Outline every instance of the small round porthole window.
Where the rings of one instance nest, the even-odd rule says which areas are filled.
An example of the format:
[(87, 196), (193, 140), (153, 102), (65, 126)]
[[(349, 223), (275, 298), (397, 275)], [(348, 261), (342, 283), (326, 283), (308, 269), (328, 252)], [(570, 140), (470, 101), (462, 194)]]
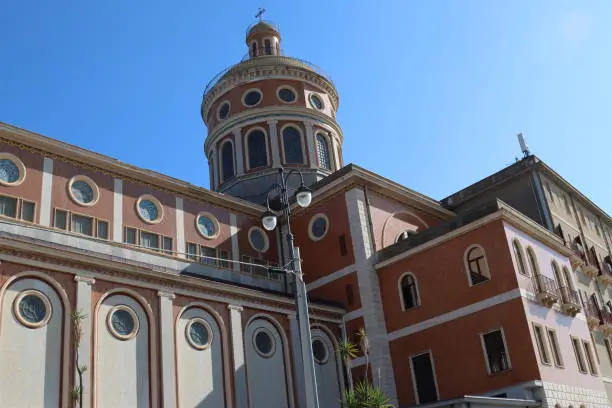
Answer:
[(128, 340), (136, 336), (138, 332), (139, 326), (137, 315), (133, 309), (126, 305), (117, 305), (109, 313), (107, 323), (109, 329), (114, 336), (121, 340)]
[(294, 90), (290, 88), (287, 87), (283, 87), (278, 90), (278, 98), (283, 102), (288, 103), (292, 103), (296, 101), (296, 94)]
[(212, 339), (212, 333), (211, 329), (209, 325), (204, 319), (199, 318), (195, 318), (190, 320), (186, 327), (186, 335), (187, 339), (191, 346), (199, 350), (203, 350), (210, 346)]
[(316, 241), (320, 240), (325, 237), (329, 229), (329, 221), (327, 217), (323, 214), (317, 214), (312, 217), (309, 223), (309, 235), (312, 240)]
[(319, 339), (315, 339), (312, 343), (313, 355), (315, 361), (319, 364), (323, 364), (327, 362), (328, 358), (328, 351), (327, 347), (323, 341)]
[(317, 95), (313, 93), (311, 93), (309, 98), (312, 106), (318, 110), (322, 110), (324, 108), (324, 104), (321, 98)]
[(18, 185), (22, 183), (25, 177), (26, 169), (22, 162), (15, 156), (11, 154), (7, 153), (0, 153), (0, 184), (8, 186), (13, 186)]
[(219, 224), (216, 218), (211, 214), (207, 212), (202, 212), (197, 215), (196, 221), (196, 227), (198, 231), (204, 238), (208, 239), (212, 239), (218, 236), (219, 232)]
[(85, 206), (92, 206), (98, 201), (99, 195), (99, 191), (96, 185), (92, 180), (85, 176), (74, 176), (69, 183), (68, 188), (70, 196), (77, 204)]
[(268, 330), (263, 328), (260, 328), (255, 331), (253, 338), (254, 345), (255, 349), (261, 356), (266, 357), (270, 357), (274, 354), (275, 350), (275, 345), (274, 340), (272, 334)]
[(137, 204), (137, 212), (141, 219), (146, 222), (151, 224), (160, 222), (163, 216), (163, 212), (161, 204), (157, 199), (150, 195), (143, 195), (138, 199)]
[(243, 104), (248, 107), (252, 107), (257, 105), (261, 102), (262, 98), (262, 95), (261, 91), (254, 89), (250, 90), (249, 90), (244, 94), (243, 99)]
[(20, 293), (16, 299), (14, 305), (14, 312), (18, 320), (25, 326), (31, 328), (38, 328), (47, 324), (51, 317), (52, 307), (50, 302), (46, 295), (39, 291), (35, 290), (27, 290)]
[(230, 104), (228, 101), (224, 101), (219, 107), (217, 115), (219, 120), (223, 120), (227, 118), (229, 116), (230, 110)]
[(267, 236), (265, 232), (261, 228), (257, 227), (252, 227), (249, 231), (248, 236), (249, 242), (253, 249), (261, 253), (266, 252), (269, 248), (269, 241)]

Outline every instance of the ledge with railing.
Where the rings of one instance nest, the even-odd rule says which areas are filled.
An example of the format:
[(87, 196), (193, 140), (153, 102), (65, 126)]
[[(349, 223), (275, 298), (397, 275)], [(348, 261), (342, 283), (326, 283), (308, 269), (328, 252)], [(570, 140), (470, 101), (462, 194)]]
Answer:
[(600, 313), (600, 328), (604, 333), (604, 334), (608, 335), (612, 333), (612, 313), (609, 311), (601, 308)]
[(564, 286), (560, 287), (561, 299), (561, 304), (562, 310), (572, 316), (574, 316), (581, 311), (580, 301), (578, 292), (570, 287)]
[(585, 303), (584, 313), (587, 319), (587, 323), (590, 329), (593, 330), (598, 329), (601, 321), (600, 312), (596, 306), (594, 306), (590, 301)]
[(602, 284), (607, 285), (608, 285), (612, 284), (612, 266), (609, 262), (604, 262), (602, 267), (599, 272), (598, 279)]
[(549, 277), (539, 274), (532, 277), (532, 284), (534, 293), (536, 293), (536, 296), (545, 306), (550, 307), (559, 300), (559, 288), (556, 281)]

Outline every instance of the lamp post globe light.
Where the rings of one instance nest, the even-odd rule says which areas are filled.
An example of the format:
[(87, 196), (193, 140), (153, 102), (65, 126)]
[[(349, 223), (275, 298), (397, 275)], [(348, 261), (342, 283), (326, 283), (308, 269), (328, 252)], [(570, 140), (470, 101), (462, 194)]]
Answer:
[(306, 408), (319, 408), (318, 393), (316, 381), (311, 332), (306, 292), (306, 287), (301, 269), (301, 260), (299, 250), (294, 244), (294, 240), (290, 225), (290, 217), (291, 213), (287, 182), (288, 178), (292, 175), (299, 175), (301, 183), (295, 194), (295, 200), (300, 207), (305, 208), (309, 206), (312, 200), (312, 192), (304, 184), (302, 173), (298, 170), (293, 169), (286, 172), (283, 168), (279, 168), (280, 184), (276, 183), (268, 189), (266, 196), (267, 211), (262, 215), (261, 220), (263, 227), (270, 232), (276, 228), (278, 221), (276, 214), (270, 209), (270, 197), (272, 193), (278, 192), (280, 197), (280, 203), (287, 232), (286, 236), (290, 258), (287, 267), (283, 267), (284, 273), (292, 273), (295, 277), (295, 299), (302, 360), (302, 367), (304, 373)]

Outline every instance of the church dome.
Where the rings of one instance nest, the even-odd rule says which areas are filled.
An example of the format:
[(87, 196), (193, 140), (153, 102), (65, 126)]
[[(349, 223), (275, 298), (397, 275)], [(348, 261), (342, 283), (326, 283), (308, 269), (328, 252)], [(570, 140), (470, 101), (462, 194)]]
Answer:
[(255, 24), (249, 27), (247, 30), (246, 41), (248, 45), (250, 43), (249, 39), (256, 34), (263, 33), (267, 33), (271, 34), (280, 39), (280, 33), (278, 29), (270, 22), (262, 20)]

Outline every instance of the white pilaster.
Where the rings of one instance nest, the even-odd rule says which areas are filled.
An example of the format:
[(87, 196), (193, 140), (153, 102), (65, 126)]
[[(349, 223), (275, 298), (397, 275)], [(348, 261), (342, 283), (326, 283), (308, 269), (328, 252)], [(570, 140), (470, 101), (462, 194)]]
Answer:
[(298, 404), (298, 407), (306, 407), (305, 386), (302, 353), (301, 348), (299, 328), (296, 315), (288, 315), (289, 325), (290, 323), (291, 353), (293, 359), (294, 377), (295, 385), (297, 394), (296, 396)]
[(346, 202), (355, 261), (359, 291), (363, 313), (365, 328), (370, 344), (370, 354), (369, 358), (371, 371), (376, 377), (380, 374), (380, 386), (390, 399), (392, 404), (397, 405), (397, 393), (385, 321), (377, 272), (374, 268), (373, 238), (370, 234), (365, 196), (363, 190), (355, 188), (345, 193)]
[(312, 122), (305, 122), (306, 136), (306, 141), (308, 152), (309, 159), (309, 163), (311, 167), (318, 167), (316, 155), (313, 124)]
[[(227, 305), (230, 312), (230, 321), (231, 337), (233, 352), (233, 358), (234, 380), (235, 390), (236, 408), (246, 408), (248, 407), (246, 374), (244, 344), (242, 326), (242, 315), (243, 307), (232, 305)], [(265, 375), (265, 373), (260, 374)]]
[(240, 263), (239, 265), (240, 256), (238, 238), (237, 216), (233, 213), (229, 213), (230, 223), (230, 234), (232, 253), (232, 260), (234, 261), (232, 264), (232, 269), (236, 271), (240, 271)]
[(177, 196), (176, 199), (175, 211), (176, 213), (176, 249), (179, 257), (185, 257), (186, 248), (185, 247), (185, 230), (184, 219), (183, 202), (183, 198)]
[(51, 225), (52, 201), (53, 175), (54, 159), (45, 157), (43, 161), (43, 165), (42, 186), (39, 219), (40, 224), (47, 227)]
[(244, 167), (243, 144), (243, 140), (242, 135), (241, 128), (238, 127), (233, 130), (233, 134), (235, 139), (234, 145), (235, 149), (236, 171), (237, 176), (244, 174)]
[(270, 139), (270, 143), (272, 151), (272, 167), (280, 167), (280, 159), (279, 144), (277, 132), (277, 120), (269, 120), (268, 122)]
[(120, 179), (114, 179), (114, 189), (113, 212), (113, 241), (118, 242), (123, 242), (123, 181)]
[(174, 338), (174, 331), (172, 307), (175, 294), (158, 290), (158, 294), (160, 301), (160, 321), (161, 361), (162, 383), (162, 408), (172, 408), (176, 407), (176, 383), (174, 347), (175, 343)]
[(330, 132), (330, 138), (332, 151), (333, 153), (334, 161), (335, 165), (333, 166), (333, 170), (337, 170), (341, 168), (342, 166), (340, 161), (339, 152), (339, 146), (338, 141), (334, 134)]
[[(82, 374), (83, 404), (83, 408), (89, 408), (91, 405), (91, 400), (92, 396), (91, 391), (92, 384), (91, 379), (92, 356), (91, 352), (92, 336), (92, 291), (91, 287), (96, 281), (90, 277), (76, 275), (74, 278), (77, 283), (77, 293), (76, 310), (85, 317), (80, 321), (82, 332), (79, 347), (79, 366), (86, 366), (87, 368)], [(75, 378), (78, 382), (78, 373), (75, 371)]]

